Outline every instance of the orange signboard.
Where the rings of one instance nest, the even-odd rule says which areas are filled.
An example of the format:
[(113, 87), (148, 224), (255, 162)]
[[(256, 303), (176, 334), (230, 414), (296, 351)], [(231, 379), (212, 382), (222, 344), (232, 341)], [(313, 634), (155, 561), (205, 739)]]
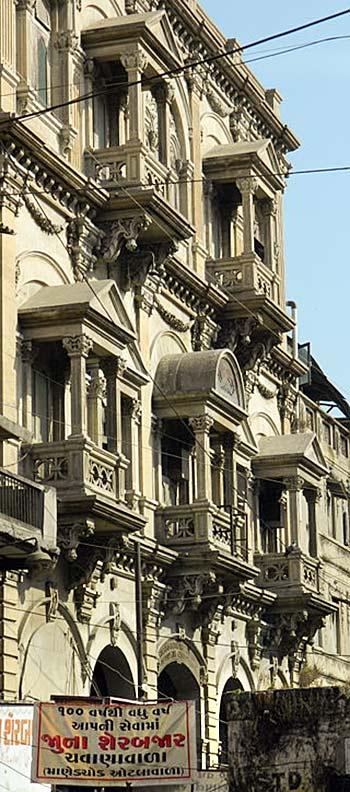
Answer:
[(123, 785), (127, 782), (144, 785), (148, 784), (190, 781), (196, 765), (195, 713), (193, 701), (128, 702), (115, 700), (111, 703), (97, 705), (92, 701), (61, 702), (40, 703), (35, 706), (35, 732), (32, 774), (32, 780), (37, 782), (70, 785), (84, 785), (90, 779), (94, 786), (112, 786)]

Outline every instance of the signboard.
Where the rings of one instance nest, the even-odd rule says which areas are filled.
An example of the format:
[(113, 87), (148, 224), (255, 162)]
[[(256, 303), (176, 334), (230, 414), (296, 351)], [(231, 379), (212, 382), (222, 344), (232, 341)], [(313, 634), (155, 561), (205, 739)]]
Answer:
[(31, 775), (32, 748), (33, 738), (33, 705), (6, 704), (0, 703), (0, 790), (7, 792), (43, 792), (51, 787), (31, 783), (30, 779)]
[(92, 782), (94, 787), (124, 785), (128, 782), (133, 784), (178, 783), (190, 781), (196, 763), (195, 703), (190, 701), (133, 702), (119, 701), (98, 705), (85, 701), (40, 703), (36, 705), (32, 781), (79, 786)]

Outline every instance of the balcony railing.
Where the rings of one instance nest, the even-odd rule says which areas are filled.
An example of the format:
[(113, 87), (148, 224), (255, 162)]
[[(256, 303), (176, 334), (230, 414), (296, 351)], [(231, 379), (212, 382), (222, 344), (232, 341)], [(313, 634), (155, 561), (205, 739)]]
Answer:
[(28, 525), (35, 527), (41, 531), (43, 530), (44, 510), (44, 493), (43, 489), (19, 476), (6, 472), (0, 470), (0, 513)]
[(207, 266), (210, 277), (227, 292), (235, 294), (242, 292), (252, 291), (256, 294), (263, 295), (277, 303), (280, 303), (280, 283), (278, 275), (266, 266), (255, 252), (230, 258), (215, 259), (209, 260)]
[(254, 558), (254, 562), (261, 571), (257, 582), (273, 591), (291, 593), (291, 586), (307, 591), (320, 594), (319, 560), (315, 559), (303, 554), (301, 550), (297, 549), (291, 552), (287, 555), (281, 553), (255, 554)]
[(207, 543), (232, 555), (248, 561), (247, 518), (245, 514), (232, 508), (232, 514), (216, 507), (197, 503), (167, 507), (157, 512), (157, 538), (164, 544), (179, 549), (180, 545), (185, 548), (196, 544)]
[(122, 146), (91, 150), (87, 149), (85, 153), (87, 175), (111, 187), (113, 183), (128, 187), (136, 186), (153, 187), (166, 200), (173, 204), (175, 200), (175, 193), (178, 176), (153, 156), (145, 145), (140, 143), (132, 144), (128, 143)]
[(30, 452), (31, 464), (31, 473), (36, 481), (54, 486), (62, 499), (66, 495), (70, 498), (74, 493), (85, 494), (96, 493), (110, 500), (121, 500), (125, 492), (123, 474), (129, 462), (120, 455), (113, 454), (96, 446), (89, 438), (71, 438), (64, 441), (35, 444)]

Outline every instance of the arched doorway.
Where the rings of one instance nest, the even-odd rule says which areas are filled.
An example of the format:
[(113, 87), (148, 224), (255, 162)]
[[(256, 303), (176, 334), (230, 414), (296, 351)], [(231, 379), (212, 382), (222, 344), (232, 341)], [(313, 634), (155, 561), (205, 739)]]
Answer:
[(163, 669), (158, 678), (158, 695), (159, 699), (191, 700), (195, 700), (196, 722), (196, 737), (198, 765), (200, 768), (201, 758), (201, 723), (200, 700), (200, 687), (193, 673), (182, 663), (172, 662)]
[(221, 697), (219, 715), (219, 741), (220, 745), (219, 756), (219, 763), (222, 765), (228, 765), (228, 700), (231, 693), (243, 690), (242, 684), (236, 679), (230, 676), (224, 687)]
[(111, 697), (135, 700), (135, 688), (130, 667), (123, 653), (119, 648), (110, 645), (105, 647), (98, 657), (94, 670), (90, 694), (92, 696), (100, 695), (104, 697)]

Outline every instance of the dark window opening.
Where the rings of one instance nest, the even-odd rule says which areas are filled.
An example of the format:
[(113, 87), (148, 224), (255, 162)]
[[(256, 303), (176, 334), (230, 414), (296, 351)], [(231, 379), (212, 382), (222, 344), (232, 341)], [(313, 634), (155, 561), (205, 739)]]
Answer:
[(282, 486), (279, 482), (261, 481), (259, 497), (259, 507), (260, 523), (262, 551), (265, 553), (276, 553), (280, 551), (280, 533), (282, 528), (281, 509), (281, 504)]
[(241, 684), (238, 680), (231, 677), (225, 685), (221, 698), (219, 716), (219, 765), (228, 765), (229, 750), (228, 735), (228, 701), (231, 696), (238, 691), (243, 691), (243, 688)]
[(158, 680), (158, 699), (195, 700), (196, 718), (195, 716), (196, 728), (197, 758), (198, 767), (201, 768), (201, 728), (200, 705), (200, 691), (199, 686), (193, 674), (184, 664), (173, 662), (168, 665), (160, 674)]

